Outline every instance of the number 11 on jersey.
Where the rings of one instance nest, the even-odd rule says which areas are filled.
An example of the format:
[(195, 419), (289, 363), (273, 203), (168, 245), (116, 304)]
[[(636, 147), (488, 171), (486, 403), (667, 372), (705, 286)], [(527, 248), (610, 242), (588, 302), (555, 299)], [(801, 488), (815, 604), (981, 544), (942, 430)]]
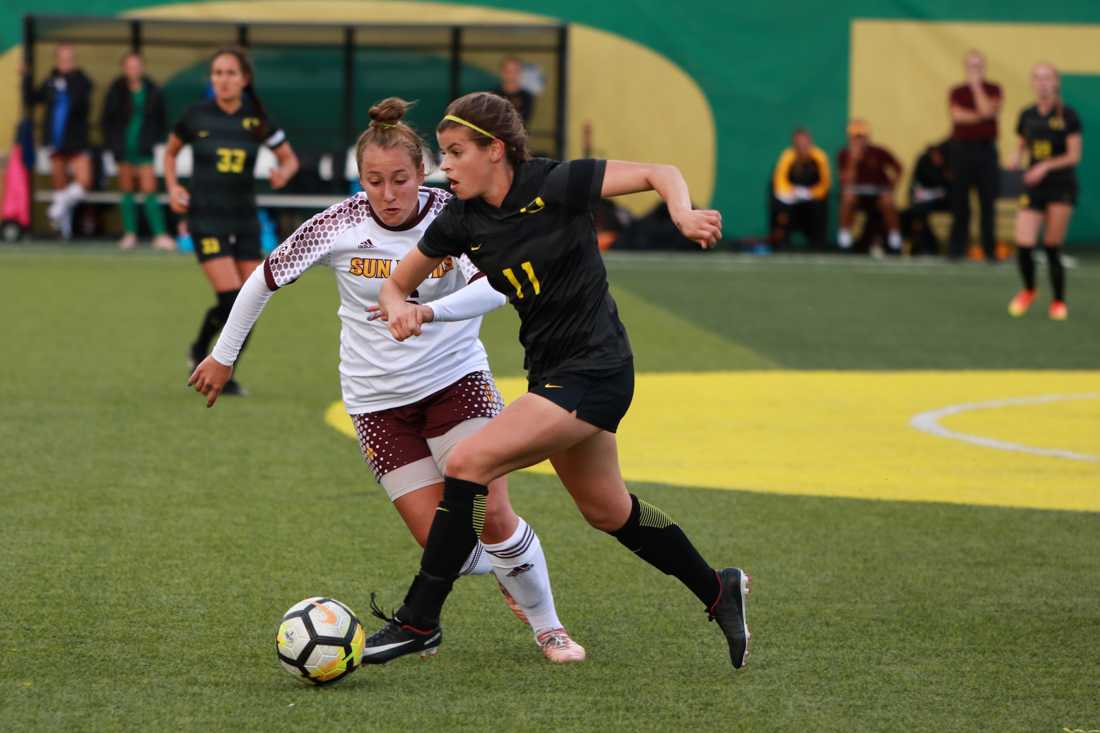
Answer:
[[(533, 288), (534, 295), (539, 295), (541, 290), (540, 283), (535, 273), (531, 261), (526, 261), (521, 264), (521, 269), (525, 272)], [(518, 299), (524, 299), (523, 287), (511, 268), (505, 268), (501, 272), (516, 290)]]

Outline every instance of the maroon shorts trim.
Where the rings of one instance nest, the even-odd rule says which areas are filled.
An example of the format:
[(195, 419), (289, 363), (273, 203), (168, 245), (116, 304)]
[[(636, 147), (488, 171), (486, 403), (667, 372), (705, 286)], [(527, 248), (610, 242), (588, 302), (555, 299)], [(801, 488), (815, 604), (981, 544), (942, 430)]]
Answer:
[(503, 408), (503, 401), (490, 372), (482, 371), (468, 374), (449, 386), (414, 403), (381, 411), (351, 415), (357, 432), (363, 457), (379, 481), (386, 473), (432, 455), (426, 440), (443, 435), (459, 424), (471, 419), (495, 417)]

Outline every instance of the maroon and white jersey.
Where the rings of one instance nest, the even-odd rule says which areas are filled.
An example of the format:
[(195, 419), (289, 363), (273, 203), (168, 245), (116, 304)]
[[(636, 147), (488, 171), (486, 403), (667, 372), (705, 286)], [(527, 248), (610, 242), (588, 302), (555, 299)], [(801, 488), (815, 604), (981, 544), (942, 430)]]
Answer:
[[(398, 342), (391, 335), (383, 320), (368, 320), (368, 307), (377, 304), (381, 287), (405, 254), (416, 247), (424, 232), (452, 196), (448, 192), (422, 187), (419, 193), (419, 214), (403, 227), (389, 227), (374, 217), (366, 193), (359, 193), (312, 217), (270, 254), (263, 264), (264, 279), (271, 291), (291, 283), (316, 264), (326, 265), (334, 271), (339, 293), (341, 389), (346, 408), (352, 414), (377, 411), (413, 403), (452, 384), (469, 373), (489, 370), (486, 352), (478, 337), (482, 318), (424, 324), (421, 336)], [(427, 303), (460, 289), (480, 273), (464, 256), (458, 259), (447, 258), (411, 296), (416, 302)]]

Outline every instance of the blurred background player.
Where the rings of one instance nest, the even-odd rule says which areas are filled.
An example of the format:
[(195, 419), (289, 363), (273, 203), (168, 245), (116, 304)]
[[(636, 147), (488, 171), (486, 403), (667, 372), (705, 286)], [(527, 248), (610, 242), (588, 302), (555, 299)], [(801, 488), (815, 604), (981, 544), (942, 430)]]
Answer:
[(840, 228), (838, 234), (838, 244), (842, 250), (851, 250), (853, 245), (851, 230), (857, 210), (863, 210), (867, 216), (862, 238), (871, 243), (871, 223), (875, 214), (880, 215), (887, 232), (887, 243), (891, 251), (900, 253), (902, 243), (894, 192), (903, 170), (902, 166), (888, 149), (870, 143), (870, 127), (864, 120), (854, 119), (847, 125), (848, 145), (838, 153), (838, 172), (841, 184)]
[(910, 239), (912, 254), (921, 253), (935, 255), (941, 252), (941, 244), (930, 224), (930, 215), (935, 212), (947, 212), (951, 210), (950, 188), (952, 175), (948, 163), (948, 140), (927, 146), (916, 160), (910, 186), (909, 196), (910, 206), (901, 213), (902, 234)]
[(164, 99), (160, 87), (145, 75), (141, 56), (134, 51), (123, 56), (121, 75), (114, 80), (108, 90), (102, 113), (101, 126), (105, 145), (112, 153), (117, 164), (119, 187), (123, 193), (120, 204), (123, 232), (119, 245), (122, 250), (136, 247), (138, 229), (137, 208), (133, 193), (137, 187), (145, 196), (143, 207), (153, 239), (153, 248), (170, 251), (175, 248), (173, 239), (167, 235), (163, 210), (156, 197), (157, 181), (153, 163), (154, 146), (165, 139), (167, 123)]
[(1032, 254), (1041, 228), (1052, 289), (1052, 300), (1048, 310), (1050, 319), (1064, 320), (1069, 316), (1065, 300), (1065, 274), (1060, 252), (1077, 199), (1077, 182), (1075, 168), (1082, 158), (1082, 126), (1076, 111), (1062, 102), (1058, 72), (1050, 63), (1039, 63), (1032, 70), (1031, 81), (1036, 103), (1020, 112), (1016, 130), (1020, 139), (1013, 166), (1018, 169), (1026, 153), (1028, 166), (1023, 178), (1025, 189), (1017, 213), (1015, 230), (1018, 264), (1024, 287), (1010, 302), (1009, 313), (1017, 317), (1026, 313), (1035, 297), (1035, 267)]
[(950, 89), (948, 105), (953, 127), (951, 138), (949, 161), (954, 177), (952, 189), (952, 224), (949, 253), (950, 257), (957, 260), (964, 256), (970, 232), (970, 189), (976, 187), (979, 201), (981, 244), (987, 262), (995, 262), (994, 235), (995, 218), (994, 205), (998, 191), (1000, 169), (996, 143), (998, 132), (998, 120), (1003, 98), (1002, 87), (985, 79), (986, 65), (984, 54), (972, 49), (964, 58), (965, 82)]
[[(441, 321), (425, 328), (423, 338), (407, 343), (394, 342), (386, 325), (371, 318), (379, 290), (394, 265), (408, 254), (448, 201), (451, 194), (424, 187), (423, 140), (401, 120), (409, 103), (390, 97), (369, 109), (372, 122), (357, 142), (356, 154), (363, 191), (307, 221), (249, 277), (212, 354), (197, 367), (190, 381), (213, 404), (230, 375), (239, 351), (268, 299), (278, 287), (292, 283), (310, 267), (322, 263), (334, 269), (341, 302), (340, 370), (343, 399), (358, 433), (363, 455), (417, 542), (423, 547), (443, 491), (442, 471), (450, 451), (459, 440), (480, 430), (503, 407), (479, 335), (481, 315), (507, 302), (465, 258), (444, 262), (418, 290), (418, 299), (433, 301), (419, 307), (426, 322)], [(583, 661), (586, 651), (569, 637), (557, 616), (546, 561), (538, 536), (510, 506), (506, 476), (490, 484), (484, 531), (461, 568), (460, 574), (495, 574), (504, 596), (518, 617), (529, 624), (544, 655), (555, 663)]]
[[(215, 97), (188, 108), (169, 136), (164, 161), (166, 186), (173, 211), (187, 215), (196, 256), (216, 296), (216, 304), (205, 312), (198, 335), (188, 350), (192, 368), (205, 358), (211, 340), (225, 324), (240, 288), (262, 259), (257, 213), (254, 168), (260, 144), (272, 149), (280, 165), (271, 171), (270, 182), (273, 189), (281, 189), (298, 170), (298, 161), (284, 133), (268, 116), (253, 87), (254, 71), (248, 56), (238, 48), (219, 49), (211, 61), (211, 82)], [(184, 144), (191, 144), (194, 159), (190, 193), (180, 185), (176, 173), (176, 157)], [(230, 378), (222, 393), (236, 395), (244, 393), (237, 382)]]
[(452, 101), (437, 129), (445, 173), (456, 196), (428, 228), (417, 248), (404, 257), (380, 292), (380, 306), (389, 316), (391, 334), (400, 341), (423, 332), (421, 312), (406, 300), (449, 257), (469, 256), (498, 292), (507, 293), (518, 314), (529, 388), (478, 432), (456, 444), (446, 462), (443, 497), (432, 523), (420, 566), (401, 608), (387, 619), (384, 627), (366, 640), (364, 662), (383, 663), (404, 654), (428, 651), (442, 643), (440, 613), (462, 564), (480, 534), (489, 483), (502, 475), (548, 459), (588, 524), (610, 534), (641, 559), (683, 582), (725, 634), (732, 666), (742, 668), (747, 655), (749, 635), (744, 612), (749, 579), (739, 568), (714, 569), (704, 560), (678, 524), (658, 508), (629, 493), (621, 475), (615, 433), (634, 396), (634, 365), (629, 341), (608, 288), (606, 270), (598, 248), (591, 211), (601, 197), (654, 190), (668, 203), (672, 218), (685, 236), (708, 248), (721, 238), (721, 215), (715, 210), (693, 210), (686, 182), (677, 167), (591, 159), (563, 162), (529, 156), (526, 130), (515, 108), (495, 94), (473, 93)]
[(809, 131), (799, 128), (792, 133), (792, 145), (781, 153), (772, 176), (771, 218), (772, 228), (769, 240), (773, 247), (786, 246), (789, 242), (791, 233), (797, 231), (802, 233), (809, 247), (816, 250), (824, 250), (827, 236), (828, 193), (831, 185), (830, 170), (827, 155), (814, 144)]
[[(55, 64), (47, 79), (35, 89), (30, 73), (23, 69), (23, 98), (29, 112), (35, 104), (44, 104), (47, 110), (42, 123), (41, 141), (50, 150), (51, 180), (54, 196), (48, 211), (48, 217), (52, 226), (67, 239), (72, 235), (72, 213), (92, 185), (93, 179), (92, 159), (89, 152), (88, 125), (93, 84), (90, 78), (76, 66), (75, 50), (72, 45), (62, 43), (55, 48)], [(69, 182), (70, 171), (73, 181)]]
[(525, 127), (529, 124), (534, 112), (534, 95), (522, 86), (523, 62), (518, 57), (509, 56), (502, 61), (500, 69), (500, 85), (492, 92), (505, 98), (514, 106), (522, 119)]

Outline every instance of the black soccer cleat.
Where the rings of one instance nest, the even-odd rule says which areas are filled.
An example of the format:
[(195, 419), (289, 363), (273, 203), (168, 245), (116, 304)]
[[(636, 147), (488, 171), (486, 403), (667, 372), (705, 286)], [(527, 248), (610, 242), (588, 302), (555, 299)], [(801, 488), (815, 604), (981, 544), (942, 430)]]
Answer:
[(745, 665), (748, 654), (749, 641), (751, 637), (747, 626), (746, 613), (747, 597), (750, 591), (751, 577), (738, 568), (731, 567), (718, 571), (717, 575), (720, 585), (719, 596), (708, 610), (709, 620), (717, 622), (727, 639), (731, 661), (735, 669), (740, 669)]
[(235, 379), (231, 378), (225, 384), (220, 394), (223, 396), (247, 396), (247, 390), (238, 383)]
[(375, 594), (371, 593), (371, 609), (374, 616), (386, 622), (382, 628), (366, 639), (360, 664), (382, 664), (408, 654), (417, 653), (424, 657), (433, 656), (438, 653), (438, 648), (442, 641), (442, 628), (438, 625), (429, 629), (422, 629), (403, 623), (394, 615), (387, 616), (376, 604)]

